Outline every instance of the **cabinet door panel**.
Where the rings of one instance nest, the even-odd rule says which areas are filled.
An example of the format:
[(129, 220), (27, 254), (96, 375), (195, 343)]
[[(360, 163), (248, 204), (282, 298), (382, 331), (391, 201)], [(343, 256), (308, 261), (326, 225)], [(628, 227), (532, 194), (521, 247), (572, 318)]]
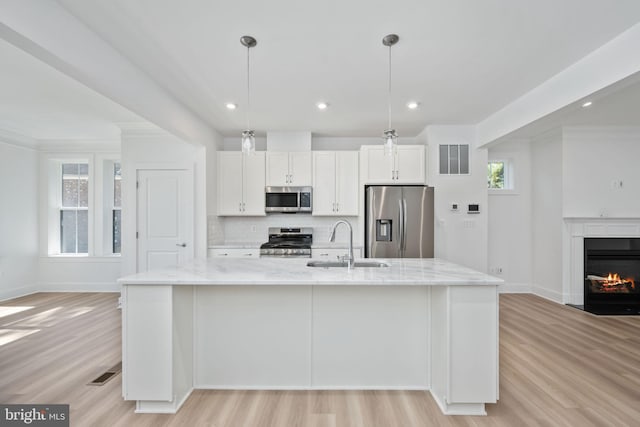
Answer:
[(394, 182), (392, 173), (393, 169), (393, 156), (386, 153), (384, 148), (381, 144), (380, 146), (371, 146), (363, 147), (364, 153), (364, 159), (367, 163), (361, 166), (366, 167), (365, 183), (369, 183), (374, 184), (379, 183), (381, 184)]
[(266, 156), (266, 185), (271, 186), (284, 186), (291, 185), (286, 181), (289, 174), (289, 152), (268, 152)]
[(218, 152), (218, 171), (217, 175), (218, 181), (218, 205), (217, 207), (218, 215), (241, 215), (241, 209), (243, 186), (242, 181), (243, 168), (242, 153), (238, 152)]
[(313, 153), (313, 215), (336, 215), (334, 206), (336, 200), (335, 196), (336, 180), (336, 170), (335, 153), (330, 151), (319, 151)]
[(290, 185), (301, 186), (308, 186), (312, 185), (312, 159), (311, 152), (291, 152), (289, 155), (289, 172), (291, 180)]
[(337, 215), (358, 215), (359, 209), (359, 200), (358, 196), (359, 180), (359, 157), (358, 152), (336, 152), (336, 201), (338, 205)]
[(265, 210), (265, 152), (257, 152), (252, 155), (244, 156), (244, 169), (243, 184), (244, 208), (243, 215), (258, 216), (262, 216), (266, 215)]
[(418, 145), (413, 146), (401, 146), (397, 147), (395, 159), (395, 169), (397, 172), (397, 183), (424, 184), (425, 180), (425, 161), (424, 146)]

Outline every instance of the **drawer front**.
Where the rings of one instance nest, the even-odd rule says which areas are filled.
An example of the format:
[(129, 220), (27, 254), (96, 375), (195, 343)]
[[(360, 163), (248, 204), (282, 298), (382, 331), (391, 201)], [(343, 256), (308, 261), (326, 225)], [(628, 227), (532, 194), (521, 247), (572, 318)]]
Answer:
[(226, 257), (231, 258), (259, 258), (259, 248), (216, 248), (214, 249), (208, 249), (208, 257), (213, 258), (222, 258)]

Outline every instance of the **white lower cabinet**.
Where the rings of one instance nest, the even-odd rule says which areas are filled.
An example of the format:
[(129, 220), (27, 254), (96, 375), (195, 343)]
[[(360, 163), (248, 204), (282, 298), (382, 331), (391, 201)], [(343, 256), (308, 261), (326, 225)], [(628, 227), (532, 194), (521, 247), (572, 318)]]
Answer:
[(209, 248), (208, 251), (208, 257), (213, 258), (222, 258), (226, 257), (231, 258), (259, 258), (260, 254), (260, 250), (257, 248)]

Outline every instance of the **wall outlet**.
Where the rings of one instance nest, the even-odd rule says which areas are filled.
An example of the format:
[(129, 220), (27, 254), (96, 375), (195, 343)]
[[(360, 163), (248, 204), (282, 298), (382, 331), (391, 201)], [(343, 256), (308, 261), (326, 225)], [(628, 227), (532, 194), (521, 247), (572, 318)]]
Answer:
[(503, 272), (503, 268), (501, 267), (493, 267), (489, 269), (490, 274), (501, 275)]
[(254, 233), (256, 232), (256, 225), (252, 225), (251, 228), (251, 232)]

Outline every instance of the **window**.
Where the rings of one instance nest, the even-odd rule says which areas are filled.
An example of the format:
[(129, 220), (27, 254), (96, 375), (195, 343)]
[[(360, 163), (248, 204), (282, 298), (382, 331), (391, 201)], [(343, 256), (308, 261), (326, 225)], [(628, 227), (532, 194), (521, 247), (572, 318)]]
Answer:
[(59, 208), (60, 243), (60, 253), (74, 254), (87, 254), (89, 247), (88, 243), (89, 221), (89, 167), (88, 163), (61, 163), (61, 204)]
[(42, 177), (42, 184), (47, 190), (46, 202), (41, 207), (42, 213), (46, 218), (46, 246), (43, 250), (48, 256), (81, 256), (96, 257), (117, 255), (121, 253), (122, 196), (121, 183), (121, 165), (118, 152), (92, 153), (68, 151), (70, 152), (48, 153), (42, 155), (42, 167), (48, 171)]
[(121, 252), (121, 166), (119, 162), (113, 162), (113, 197), (112, 220), (112, 253), (117, 254)]
[(460, 144), (446, 145), (439, 145), (439, 156), (440, 166), (439, 168), (440, 174), (469, 174), (469, 144)]
[(487, 176), (488, 184), (488, 188), (492, 190), (512, 190), (513, 186), (511, 169), (512, 167), (511, 163), (507, 160), (490, 160), (488, 163)]

